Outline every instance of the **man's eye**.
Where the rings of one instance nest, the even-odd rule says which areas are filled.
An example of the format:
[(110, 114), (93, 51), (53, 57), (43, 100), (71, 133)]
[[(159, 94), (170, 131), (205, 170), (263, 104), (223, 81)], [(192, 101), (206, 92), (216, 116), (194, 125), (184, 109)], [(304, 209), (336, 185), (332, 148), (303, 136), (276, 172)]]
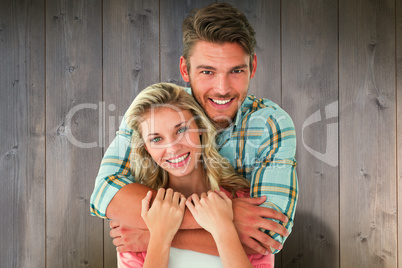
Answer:
[(239, 73), (243, 72), (243, 70), (233, 70), (232, 73)]
[(150, 141), (154, 143), (157, 142), (158, 142), (162, 139), (160, 137), (156, 137), (150, 140)]
[(202, 71), (201, 73), (209, 75), (212, 74), (212, 71)]
[(179, 134), (184, 132), (189, 128), (185, 127), (182, 127), (184, 128), (180, 128), (178, 131)]

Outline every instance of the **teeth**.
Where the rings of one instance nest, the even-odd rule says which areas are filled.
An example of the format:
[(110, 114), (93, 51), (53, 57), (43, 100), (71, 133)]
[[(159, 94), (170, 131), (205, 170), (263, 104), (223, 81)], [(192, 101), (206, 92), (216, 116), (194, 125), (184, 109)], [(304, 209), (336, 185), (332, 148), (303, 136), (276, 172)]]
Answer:
[(175, 159), (167, 160), (168, 162), (173, 163), (178, 163), (184, 161), (189, 155), (189, 153), (187, 153), (187, 154)]
[(213, 102), (221, 105), (225, 104), (231, 101), (231, 99), (227, 100), (218, 100), (212, 99)]

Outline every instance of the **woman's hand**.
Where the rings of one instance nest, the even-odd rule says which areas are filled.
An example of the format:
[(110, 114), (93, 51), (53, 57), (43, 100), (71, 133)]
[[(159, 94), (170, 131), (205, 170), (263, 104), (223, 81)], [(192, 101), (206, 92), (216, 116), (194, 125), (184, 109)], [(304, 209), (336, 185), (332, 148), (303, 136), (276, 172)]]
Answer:
[(228, 225), (233, 223), (233, 217), (232, 202), (227, 196), (224, 192), (218, 191), (210, 191), (207, 193), (202, 193), (200, 197), (196, 194), (191, 195), (186, 202), (186, 205), (200, 226), (209, 232), (214, 236), (215, 233), (223, 232)]
[(233, 217), (232, 202), (224, 192), (218, 191), (214, 192), (210, 191), (206, 194), (202, 193), (200, 197), (194, 193), (186, 202), (186, 205), (198, 223), (200, 225), (206, 230), (211, 233), (216, 243), (223, 267), (248, 267), (253, 268), (242, 246), (233, 222)]
[(171, 189), (166, 189), (160, 188), (150, 208), (150, 204), (152, 196), (152, 192), (148, 192), (146, 196), (142, 201), (142, 207), (141, 216), (145, 222), (150, 232), (151, 239), (155, 238), (161, 243), (166, 243), (170, 244), (178, 230), (181, 224), (184, 214), (186, 198), (181, 193), (175, 192)]

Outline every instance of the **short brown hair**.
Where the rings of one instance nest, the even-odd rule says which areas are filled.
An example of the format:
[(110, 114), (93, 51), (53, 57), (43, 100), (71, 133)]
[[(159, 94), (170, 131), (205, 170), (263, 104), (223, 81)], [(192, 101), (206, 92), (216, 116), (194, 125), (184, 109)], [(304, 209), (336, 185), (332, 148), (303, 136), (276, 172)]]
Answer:
[(211, 4), (199, 10), (195, 9), (191, 12), (189, 16), (185, 18), (182, 25), (183, 37), (183, 56), (186, 60), (189, 69), (189, 63), (188, 59), (191, 55), (191, 51), (197, 41), (201, 40), (214, 43), (221, 44), (228, 42), (231, 43), (237, 43), (242, 46), (245, 52), (250, 55), (250, 68), (252, 68), (252, 62), (254, 57), (256, 44), (255, 31), (244, 14), (237, 9), (226, 3), (220, 3), (216, 4)]

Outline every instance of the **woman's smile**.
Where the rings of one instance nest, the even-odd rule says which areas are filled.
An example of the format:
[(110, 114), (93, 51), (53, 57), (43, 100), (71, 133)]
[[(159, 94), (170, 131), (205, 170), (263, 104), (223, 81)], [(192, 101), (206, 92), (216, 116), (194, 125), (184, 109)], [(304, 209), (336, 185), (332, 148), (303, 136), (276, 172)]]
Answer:
[(173, 167), (181, 167), (187, 163), (190, 159), (190, 152), (183, 154), (173, 158), (165, 160)]

